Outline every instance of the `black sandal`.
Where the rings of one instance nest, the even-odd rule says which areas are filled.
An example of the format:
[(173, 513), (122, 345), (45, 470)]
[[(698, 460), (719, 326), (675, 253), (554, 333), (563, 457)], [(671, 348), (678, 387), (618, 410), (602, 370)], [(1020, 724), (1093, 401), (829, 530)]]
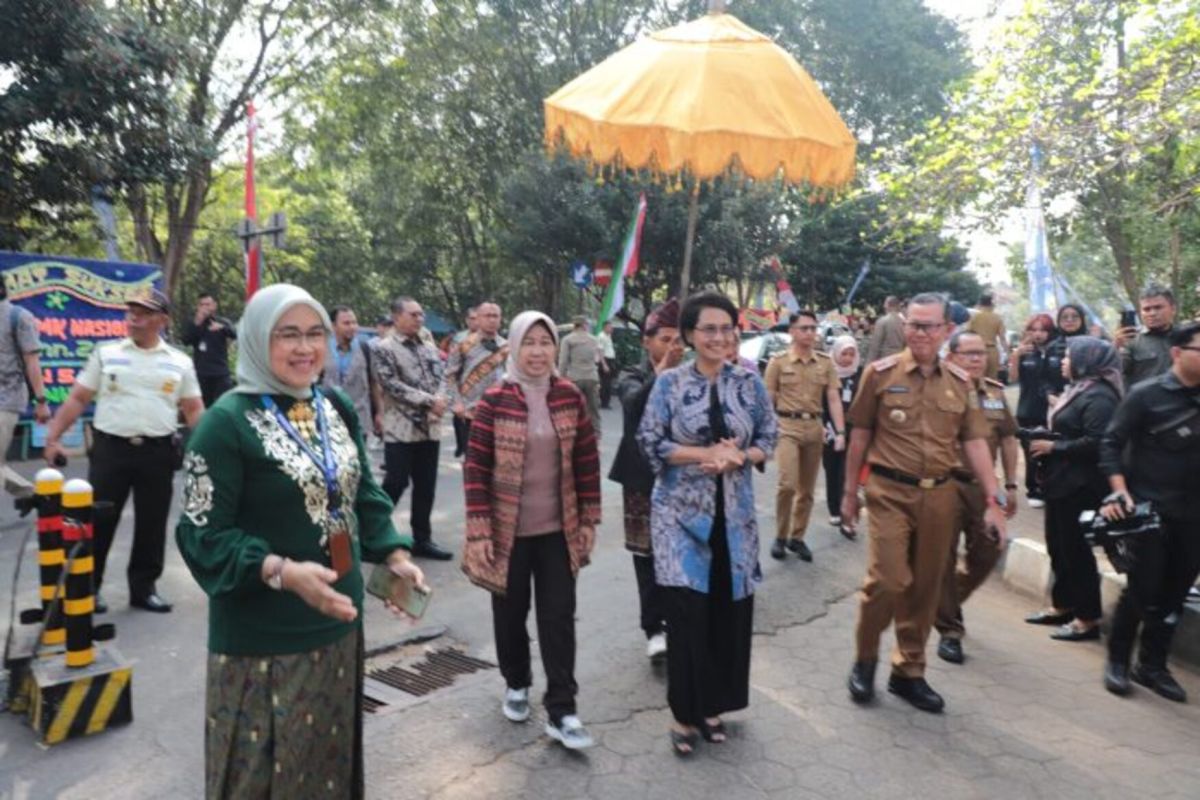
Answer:
[(672, 728), (669, 732), (671, 745), (674, 753), (680, 757), (689, 757), (694, 753), (698, 744), (699, 737), (696, 732), (688, 733), (682, 733)]
[(701, 733), (706, 742), (717, 744), (723, 743), (727, 741), (728, 737), (723, 721), (719, 721), (715, 724), (710, 724), (706, 721), (701, 724)]
[(849, 526), (843, 524), (839, 526), (839, 531), (843, 537), (848, 540), (853, 541), (858, 537), (855, 529)]

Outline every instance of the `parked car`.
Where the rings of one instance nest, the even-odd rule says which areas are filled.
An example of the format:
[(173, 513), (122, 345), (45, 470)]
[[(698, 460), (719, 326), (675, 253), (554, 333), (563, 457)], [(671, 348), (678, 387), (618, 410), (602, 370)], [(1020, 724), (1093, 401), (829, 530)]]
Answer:
[(755, 363), (761, 374), (765, 369), (768, 361), (777, 354), (785, 350), (790, 346), (791, 338), (788, 333), (774, 330), (763, 332), (754, 332), (747, 334), (743, 334), (743, 339), (739, 346), (739, 355)]

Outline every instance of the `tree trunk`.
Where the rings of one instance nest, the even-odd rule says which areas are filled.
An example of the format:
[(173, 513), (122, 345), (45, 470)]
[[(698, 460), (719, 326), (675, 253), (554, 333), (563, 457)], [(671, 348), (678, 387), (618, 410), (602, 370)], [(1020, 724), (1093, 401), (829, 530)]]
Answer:
[(1131, 304), (1137, 307), (1139, 291), (1133, 263), (1132, 250), (1132, 245), (1129, 234), (1125, 229), (1122, 218), (1114, 213), (1104, 213), (1102, 221), (1102, 227), (1106, 241), (1109, 245), (1118, 269), (1118, 277)]

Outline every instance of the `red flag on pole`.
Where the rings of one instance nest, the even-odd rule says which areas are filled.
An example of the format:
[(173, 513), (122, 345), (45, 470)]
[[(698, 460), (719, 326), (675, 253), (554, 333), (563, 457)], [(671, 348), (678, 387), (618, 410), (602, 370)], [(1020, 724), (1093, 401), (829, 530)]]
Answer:
[[(245, 215), (250, 221), (257, 222), (257, 211), (254, 172), (254, 142), (256, 131), (255, 107), (250, 101), (247, 105), (247, 150), (245, 180)], [(246, 299), (250, 299), (260, 286), (260, 276), (261, 244), (256, 236), (248, 240), (245, 250), (245, 265)]]

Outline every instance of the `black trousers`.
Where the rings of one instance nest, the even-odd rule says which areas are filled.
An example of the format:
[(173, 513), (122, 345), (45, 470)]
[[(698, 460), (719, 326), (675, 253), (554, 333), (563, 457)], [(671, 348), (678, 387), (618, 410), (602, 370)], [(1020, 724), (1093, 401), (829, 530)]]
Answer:
[(411, 524), (414, 541), (418, 543), (429, 542), (432, 535), (430, 518), (435, 496), (440, 442), (434, 441), (408, 443), (388, 442), (384, 448), (384, 465), (385, 473), (382, 487), (396, 505), (411, 482), (413, 488), (411, 507)]
[(551, 721), (557, 725), (564, 716), (575, 714), (578, 688), (574, 676), (576, 650), (575, 629), (576, 582), (571, 572), (566, 540), (562, 533), (515, 538), (510, 558), (505, 596), (493, 594), (492, 599), (494, 630), (499, 666), (508, 687), (512, 689), (528, 688), (532, 683), (530, 644), (526, 624), (531, 601), (531, 581), (536, 609), (535, 614), (541, 658), (547, 681), (544, 705)]
[[(1024, 481), (1027, 498), (1042, 499), (1042, 490), (1037, 476), (1038, 472), (1035, 459), (1031, 457), (1029, 450), (1030, 442), (1021, 438), (1020, 443), (1024, 456), (1025, 472)], [(1018, 419), (1018, 426), (1022, 428), (1034, 428), (1045, 425), (1045, 420)]]
[(841, 502), (844, 490), (846, 450), (836, 451), (831, 443), (826, 443), (823, 450), (822, 458), (826, 481), (826, 498), (828, 510), (831, 517), (841, 517)]
[(606, 358), (605, 363), (606, 369), (601, 371), (600, 382), (600, 400), (601, 408), (605, 409), (609, 409), (612, 396), (612, 389), (616, 376), (617, 366), (617, 362), (615, 358)]
[(1045, 540), (1053, 572), (1052, 601), (1055, 608), (1073, 611), (1077, 619), (1088, 621), (1101, 619), (1100, 578), (1094, 553), (1084, 537), (1078, 518), (1082, 510), (1098, 508), (1104, 494), (1089, 489), (1085, 489), (1065, 498), (1046, 498), (1044, 523)]
[(1140, 629), (1139, 663), (1151, 668), (1165, 668), (1170, 645), (1180, 618), (1187, 593), (1200, 573), (1200, 540), (1196, 523), (1163, 517), (1161, 535), (1142, 539), (1135, 552), (1135, 563), (1128, 575), (1128, 582), (1119, 599), (1113, 619), (1108, 645), (1110, 660), (1128, 665)]
[(198, 379), (205, 408), (209, 408), (227, 391), (232, 388), (231, 377), (227, 374), (219, 376), (200, 376)]
[(125, 440), (97, 431), (89, 463), (89, 481), (92, 485), (96, 507), (94, 515), (94, 581), (97, 592), (103, 580), (107, 559), (123, 509), (132, 490), (134, 505), (134, 526), (132, 548), (127, 573), (130, 596), (140, 598), (154, 592), (156, 582), (163, 572), (167, 522), (172, 495), (173, 467), (173, 450), (169, 440), (149, 442), (137, 447)]
[(638, 587), (640, 610), (640, 625), (647, 638), (665, 631), (666, 612), (662, 588), (656, 584), (653, 555), (634, 554), (632, 558)]
[(466, 451), (467, 443), (469, 435), (469, 420), (464, 416), (452, 415), (455, 438), (455, 458), (461, 457)]

